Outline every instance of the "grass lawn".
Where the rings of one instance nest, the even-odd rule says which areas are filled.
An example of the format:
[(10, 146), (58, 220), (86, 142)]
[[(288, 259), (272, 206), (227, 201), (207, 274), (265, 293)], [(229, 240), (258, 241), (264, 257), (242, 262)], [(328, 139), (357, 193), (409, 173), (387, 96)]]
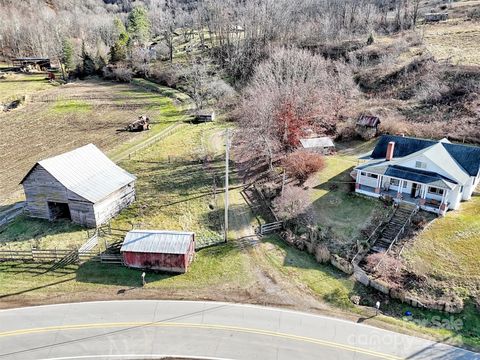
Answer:
[(351, 191), (352, 182), (354, 181), (349, 174), (357, 162), (355, 156), (340, 155), (326, 156), (326, 165), (325, 169), (319, 172), (315, 179), (307, 184), (312, 188), (313, 203), (314, 209), (318, 217), (318, 224), (322, 227), (330, 228), (335, 241), (342, 247), (349, 248), (353, 244), (360, 234), (360, 230), (367, 225), (375, 214), (381, 214), (386, 212), (383, 203), (377, 200), (359, 196), (355, 194)]
[[(467, 281), (473, 284), (477, 283), (476, 293), (480, 287), (480, 200), (480, 196), (474, 196), (471, 201), (462, 203), (460, 209), (456, 211), (448, 212), (445, 217), (437, 219), (418, 236), (414, 240), (411, 245), (402, 253), (405, 259), (414, 271), (423, 275), (432, 276), (443, 281), (462, 282)], [(475, 286), (466, 293), (474, 292)]]
[[(223, 185), (223, 163), (221, 155), (212, 151), (207, 144), (211, 136), (222, 129), (213, 123), (203, 124), (186, 126), (164, 140), (141, 151), (130, 159), (120, 162), (121, 166), (138, 177), (136, 184), (137, 194), (137, 200), (132, 206), (122, 212), (112, 223), (112, 227), (128, 229), (134, 227), (157, 229), (188, 230), (196, 232), (198, 239), (220, 237), (223, 214), (223, 208), (219, 195), (215, 198), (213, 194), (213, 182), (215, 176), (217, 183), (217, 189), (221, 189)], [(204, 157), (209, 157), (210, 161), (205, 162)]]
[(140, 288), (141, 282), (140, 277), (141, 271), (130, 269), (120, 266), (89, 262), (79, 265), (71, 265), (57, 269), (51, 269), (51, 264), (25, 263), (0, 263), (0, 301), (6, 306), (10, 301), (17, 305), (22, 304), (51, 302), (50, 298), (56, 298), (56, 302), (90, 299), (115, 298), (119, 295), (132, 298), (191, 298), (215, 296), (211, 289), (248, 288), (251, 281), (251, 275), (248, 271), (249, 258), (231, 243), (198, 251), (195, 260), (188, 273), (176, 275), (147, 273), (146, 279), (148, 283), (144, 288)]
[(86, 242), (88, 238), (87, 230), (66, 220), (61, 220), (54, 222), (50, 222), (46, 220), (29, 218), (25, 216), (19, 216), (14, 221), (4, 228), (0, 228), (0, 250), (16, 249), (21, 250), (30, 250), (31, 248), (50, 249), (58, 248), (59, 249), (69, 249), (77, 247)]
[(53, 89), (54, 87), (48, 80), (45, 73), (34, 73), (30, 74), (8, 74), (5, 79), (0, 79), (0, 103), (2, 103), (15, 100), (27, 95), (43, 90), (49, 89)]

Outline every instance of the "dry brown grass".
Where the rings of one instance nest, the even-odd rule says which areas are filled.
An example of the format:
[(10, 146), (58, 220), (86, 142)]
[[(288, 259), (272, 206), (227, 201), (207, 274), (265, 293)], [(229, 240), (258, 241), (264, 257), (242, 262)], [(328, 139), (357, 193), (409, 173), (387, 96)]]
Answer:
[(420, 30), (424, 35), (425, 45), (435, 58), (439, 60), (447, 60), (453, 64), (466, 65), (480, 65), (480, 53), (479, 49), (480, 39), (480, 22), (453, 20), (455, 21), (444, 22), (422, 26)]

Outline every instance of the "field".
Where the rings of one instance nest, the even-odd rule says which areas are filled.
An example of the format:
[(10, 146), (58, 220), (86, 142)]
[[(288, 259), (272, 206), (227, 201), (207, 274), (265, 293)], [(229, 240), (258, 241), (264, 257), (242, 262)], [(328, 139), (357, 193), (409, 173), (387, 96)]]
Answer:
[[(0, 80), (1, 94), (18, 94), (24, 91), (27, 95), (27, 101), (21, 108), (5, 113), (0, 113), (0, 162), (2, 166), (0, 173), (0, 204), (7, 204), (22, 197), (18, 184), (26, 173), (37, 161), (92, 142), (104, 151), (115, 153), (159, 132), (170, 124), (185, 118), (180, 110), (184, 105), (179, 101), (183, 99), (175, 91), (170, 89), (168, 93), (160, 93), (151, 91), (139, 86), (95, 80), (78, 81), (62, 86), (53, 87), (39, 75), (14, 75), (19, 78), (14, 83), (7, 80)], [(130, 122), (142, 114), (148, 115), (153, 123), (153, 129), (146, 133), (130, 133), (118, 130), (123, 128)]]
[(438, 60), (447, 60), (453, 64), (464, 65), (480, 65), (480, 53), (478, 49), (478, 44), (480, 41), (480, 22), (467, 22), (454, 20), (442, 23), (422, 26), (418, 31), (423, 35), (426, 46), (429, 52)]

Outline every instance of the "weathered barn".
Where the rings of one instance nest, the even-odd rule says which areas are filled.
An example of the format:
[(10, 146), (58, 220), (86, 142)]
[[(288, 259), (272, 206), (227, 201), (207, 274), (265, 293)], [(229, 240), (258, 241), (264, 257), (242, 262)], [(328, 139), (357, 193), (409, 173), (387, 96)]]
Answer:
[(34, 165), (21, 182), (23, 186), (26, 198), (26, 209), (28, 214), (33, 217), (54, 220), (60, 218), (67, 218), (78, 224), (89, 227), (96, 227), (106, 222), (135, 200), (135, 191), (134, 184), (136, 177), (122, 169), (114, 163), (93, 144), (89, 144), (66, 153), (40, 161)]
[(206, 111), (204, 112), (195, 114), (195, 121), (198, 122), (210, 122), (215, 120), (215, 112), (213, 111)]
[(355, 128), (356, 132), (365, 140), (369, 140), (375, 137), (378, 133), (378, 128), (381, 122), (379, 118), (374, 116), (365, 115), (361, 115), (357, 120)]
[(301, 145), (305, 150), (322, 154), (332, 154), (335, 150), (335, 145), (330, 137), (318, 137), (316, 138), (300, 139)]
[(195, 252), (195, 244), (194, 233), (190, 232), (167, 231), (155, 230), (133, 230), (127, 233), (127, 234), (120, 250), (122, 254), (124, 263), (127, 266), (134, 268), (146, 269), (179, 273), (185, 273), (193, 260)]

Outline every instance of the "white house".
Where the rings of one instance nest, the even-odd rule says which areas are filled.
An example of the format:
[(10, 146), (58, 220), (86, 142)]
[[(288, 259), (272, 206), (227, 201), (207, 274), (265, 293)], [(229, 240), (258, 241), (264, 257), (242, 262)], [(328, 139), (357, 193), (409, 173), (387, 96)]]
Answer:
[(421, 209), (443, 215), (449, 210), (458, 209), (461, 201), (469, 200), (480, 181), (480, 147), (469, 146), (451, 143), (446, 139), (439, 141), (397, 136), (384, 135), (379, 140), (371, 154), (365, 158), (366, 162), (356, 167), (354, 174), (356, 181), (355, 192), (373, 197), (390, 196), (397, 201), (410, 202), (418, 205)]

